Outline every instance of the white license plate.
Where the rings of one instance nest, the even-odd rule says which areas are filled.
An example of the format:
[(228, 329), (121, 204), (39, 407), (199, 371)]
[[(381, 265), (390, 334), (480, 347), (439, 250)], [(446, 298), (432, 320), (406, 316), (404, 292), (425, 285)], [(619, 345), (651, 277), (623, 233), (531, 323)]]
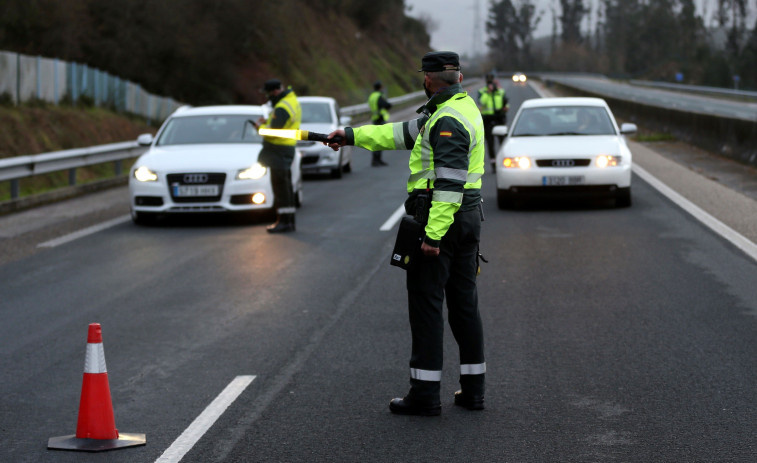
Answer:
[(173, 196), (178, 197), (194, 197), (217, 196), (219, 193), (219, 185), (173, 185)]
[(542, 176), (542, 184), (545, 186), (560, 186), (583, 185), (585, 182), (585, 176)]

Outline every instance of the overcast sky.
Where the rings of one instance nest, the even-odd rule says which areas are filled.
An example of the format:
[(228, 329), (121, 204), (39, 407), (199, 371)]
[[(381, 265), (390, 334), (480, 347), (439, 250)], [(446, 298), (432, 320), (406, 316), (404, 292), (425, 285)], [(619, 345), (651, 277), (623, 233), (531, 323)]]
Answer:
[[(405, 4), (413, 9), (409, 12), (410, 17), (429, 17), (436, 23), (436, 29), (431, 32), (431, 46), (436, 50), (451, 50), (462, 54), (482, 53), (486, 52), (486, 33), (485, 24), (491, 0), (405, 0)], [(552, 22), (551, 9), (555, 9), (559, 12), (559, 0), (534, 0), (538, 10), (543, 10), (544, 14), (535, 33), (536, 37), (550, 35), (552, 30)], [(707, 11), (710, 17), (718, 0), (694, 0), (701, 13), (703, 5), (707, 5)], [(598, 0), (587, 0), (586, 4), (599, 4)], [(476, 3), (479, 7), (478, 21), (476, 21)], [(479, 37), (478, 41), (474, 42), (474, 37)], [(474, 26), (478, 23), (478, 32)], [(749, 0), (750, 6), (753, 0)]]

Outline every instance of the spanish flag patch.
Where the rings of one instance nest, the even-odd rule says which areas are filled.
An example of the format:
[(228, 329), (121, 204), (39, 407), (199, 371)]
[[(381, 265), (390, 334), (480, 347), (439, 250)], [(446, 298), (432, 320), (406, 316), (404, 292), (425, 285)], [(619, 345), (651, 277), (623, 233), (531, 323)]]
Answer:
[(452, 132), (450, 131), (440, 131), (439, 135), (445, 137), (450, 137), (452, 136)]

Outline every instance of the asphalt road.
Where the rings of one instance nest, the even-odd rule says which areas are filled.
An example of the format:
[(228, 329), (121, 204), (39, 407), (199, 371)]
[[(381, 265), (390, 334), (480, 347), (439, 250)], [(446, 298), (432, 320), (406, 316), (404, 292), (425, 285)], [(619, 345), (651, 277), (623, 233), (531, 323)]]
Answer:
[[(60, 245), (37, 247), (60, 236), (125, 215), (128, 207), (125, 189), (0, 219), (0, 372), (0, 462), (156, 462), (237, 376), (255, 376), (184, 456), (183, 462), (450, 461), (545, 462), (756, 461), (757, 453), (757, 262), (634, 175), (633, 207), (619, 210), (603, 204), (538, 205), (518, 211), (498, 211), (492, 174), (484, 178), (485, 213), (481, 250), (488, 260), (478, 281), (487, 348), (487, 409), (472, 413), (451, 405), (456, 386), (457, 354), (451, 334), (446, 332), (442, 417), (429, 418), (393, 416), (388, 412), (388, 401), (407, 392), (410, 341), (403, 272), (387, 264), (395, 233), (379, 229), (403, 202), (408, 152), (385, 152), (389, 167), (369, 168), (369, 153), (356, 153), (353, 172), (340, 180), (308, 179), (295, 234), (268, 236), (263, 225), (216, 219), (171, 221), (155, 227), (138, 227), (126, 221)], [(98, 455), (46, 450), (48, 438), (75, 433), (88, 323), (101, 322), (116, 423), (122, 433), (146, 433), (147, 445)], [(661, 179), (670, 166), (656, 162), (652, 152), (639, 157)], [(525, 87), (508, 91), (513, 108), (532, 93)]]

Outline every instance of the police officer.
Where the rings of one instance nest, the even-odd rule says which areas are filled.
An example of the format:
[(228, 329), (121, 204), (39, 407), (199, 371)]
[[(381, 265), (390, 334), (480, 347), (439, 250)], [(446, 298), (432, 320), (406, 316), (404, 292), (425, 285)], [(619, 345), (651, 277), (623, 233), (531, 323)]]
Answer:
[(339, 135), (345, 138), (339, 143), (328, 144), (334, 149), (347, 144), (372, 149), (411, 149), (409, 164), (410, 174), (407, 184), (408, 198), (404, 207), (409, 214), (415, 214), (419, 195), (432, 190), (430, 209), (420, 213), (428, 215), (420, 258), (407, 270), (407, 284), (412, 342), (410, 362), (410, 390), (406, 396), (391, 400), (389, 407), (392, 413), (410, 415), (437, 415), (441, 413), (440, 386), (443, 358), (443, 302), (446, 294), (450, 326), (459, 348), (461, 389), (455, 393), (454, 404), (470, 410), (484, 409), (485, 373), (483, 330), (479, 312), (476, 281), (481, 222), (481, 181), (484, 171), (483, 121), (475, 102), (463, 89), (458, 54), (442, 50), (423, 55), (421, 70), (424, 74), (424, 88), (430, 100), (418, 110), (420, 117), (407, 122), (390, 123), (380, 126), (371, 125), (335, 131), (328, 138)]
[(504, 89), (500, 88), (492, 73), (486, 75), (486, 86), (479, 89), (478, 100), (484, 123), (486, 144), (488, 154), (490, 161), (495, 158), (495, 154), (494, 140), (492, 132), (494, 126), (505, 124), (506, 120), (505, 114), (508, 109), (507, 98)]
[[(374, 125), (380, 125), (389, 121), (389, 114), (388, 110), (391, 109), (391, 103), (389, 103), (382, 92), (383, 86), (380, 81), (376, 81), (373, 86), (374, 90), (369, 97), (368, 102), (371, 113), (371, 120)], [(388, 165), (382, 160), (382, 151), (374, 151), (372, 154), (372, 166), (384, 166)]]
[[(271, 181), (274, 195), (277, 218), (275, 223), (267, 227), (268, 233), (278, 233), (295, 231), (295, 201), (291, 178), (291, 166), (295, 156), (295, 149), (296, 141), (284, 138), (263, 136), (263, 146), (259, 155), (259, 162), (269, 168), (271, 173)], [(301, 109), (296, 96), (290, 86), (285, 90), (280, 80), (272, 79), (265, 82), (262, 90), (274, 107), (267, 120), (261, 117), (257, 122), (256, 128), (293, 129), (299, 129), (301, 118)]]

